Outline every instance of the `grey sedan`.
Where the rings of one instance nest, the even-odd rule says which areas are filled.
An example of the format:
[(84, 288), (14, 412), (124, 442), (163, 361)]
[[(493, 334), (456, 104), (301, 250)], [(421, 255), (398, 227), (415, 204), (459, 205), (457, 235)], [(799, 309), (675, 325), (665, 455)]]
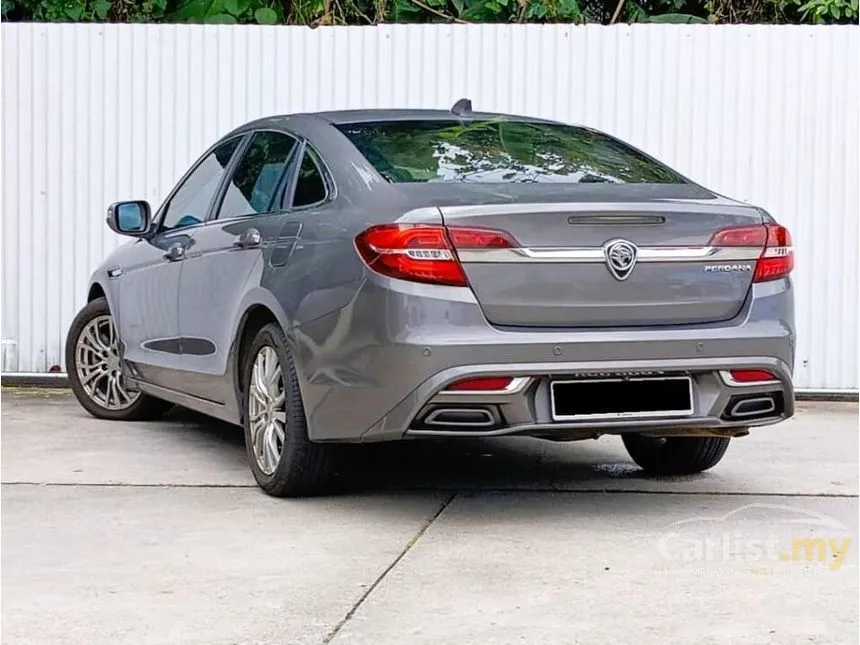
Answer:
[(449, 110), (344, 111), (282, 116), (253, 121), (224, 136), (195, 163), (154, 214), (144, 200), (115, 203), (108, 209), (107, 226), (132, 240), (112, 253), (91, 277), (87, 300), (67, 334), (66, 363), (71, 385), (82, 406), (99, 418), (114, 420), (155, 418), (175, 403), (244, 427), (249, 464), (260, 487), (273, 496), (309, 495), (325, 490), (332, 476), (332, 444), (434, 437), (530, 436), (562, 442), (619, 434), (633, 460), (648, 473), (695, 474), (717, 464), (732, 438), (793, 415), (794, 316), (792, 286), (793, 249), (789, 232), (764, 210), (714, 194), (640, 151), (599, 131), (539, 119), (474, 112), (464, 99)]

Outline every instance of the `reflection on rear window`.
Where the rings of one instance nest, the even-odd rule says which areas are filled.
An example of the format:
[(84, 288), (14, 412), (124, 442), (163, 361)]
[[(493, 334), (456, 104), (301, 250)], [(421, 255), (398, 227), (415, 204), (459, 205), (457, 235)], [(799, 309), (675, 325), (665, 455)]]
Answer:
[(587, 129), (559, 124), (519, 121), (496, 118), (485, 120), (451, 121), (401, 121), (342, 124), (337, 126), (380, 173), (394, 183), (421, 182), (535, 183), (542, 182), (581, 183), (686, 183), (676, 173), (637, 152), (616, 139)]

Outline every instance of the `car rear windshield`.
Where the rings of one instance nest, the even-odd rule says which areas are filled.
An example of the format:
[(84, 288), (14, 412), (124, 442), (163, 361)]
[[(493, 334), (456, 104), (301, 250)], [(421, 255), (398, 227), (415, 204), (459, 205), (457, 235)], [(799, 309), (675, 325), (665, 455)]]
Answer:
[(494, 118), (464, 121), (426, 120), (352, 123), (337, 126), (380, 173), (393, 183), (426, 182), (526, 183), (548, 182), (571, 183), (641, 183), (682, 184), (686, 181), (668, 168), (645, 156), (614, 138), (588, 129), (560, 124)]

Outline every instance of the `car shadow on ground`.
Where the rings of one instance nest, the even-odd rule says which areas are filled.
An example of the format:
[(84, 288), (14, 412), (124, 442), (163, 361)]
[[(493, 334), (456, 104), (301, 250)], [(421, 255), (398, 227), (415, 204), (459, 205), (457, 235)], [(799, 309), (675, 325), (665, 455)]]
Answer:
[[(418, 489), (447, 490), (568, 490), (572, 487), (598, 490), (610, 480), (651, 480), (628, 459), (617, 437), (605, 437), (597, 441), (559, 443), (528, 438), (458, 439), (427, 439), (359, 445), (335, 445), (337, 473), (335, 490), (345, 493)], [(175, 432), (183, 427), (186, 440), (202, 441), (215, 448), (215, 452), (232, 464), (245, 460), (244, 437), (241, 428), (176, 407), (165, 419), (171, 425), (164, 431)], [(557, 486), (557, 480), (564, 480), (563, 489)]]

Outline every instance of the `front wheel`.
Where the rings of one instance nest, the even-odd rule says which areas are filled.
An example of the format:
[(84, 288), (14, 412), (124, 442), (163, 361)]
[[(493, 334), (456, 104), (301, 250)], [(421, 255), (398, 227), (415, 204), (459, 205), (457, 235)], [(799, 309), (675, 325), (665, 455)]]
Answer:
[(66, 343), (66, 363), (69, 385), (80, 404), (91, 414), (99, 419), (118, 420), (141, 420), (157, 418), (172, 407), (170, 403), (127, 389), (121, 370), (121, 361), (118, 349), (118, 338), (107, 301), (102, 297), (89, 302), (77, 315), (71, 324)]
[(721, 460), (727, 449), (730, 439), (726, 437), (651, 437), (633, 433), (622, 434), (622, 440), (630, 456), (646, 473), (662, 475), (678, 475), (699, 473), (711, 468)]
[(310, 441), (296, 370), (282, 330), (275, 324), (268, 324), (257, 333), (245, 358), (244, 369), (244, 419), (246, 450), (251, 469), (258, 484), (267, 494), (278, 497), (301, 497), (321, 493), (328, 488), (332, 474), (332, 446)]

